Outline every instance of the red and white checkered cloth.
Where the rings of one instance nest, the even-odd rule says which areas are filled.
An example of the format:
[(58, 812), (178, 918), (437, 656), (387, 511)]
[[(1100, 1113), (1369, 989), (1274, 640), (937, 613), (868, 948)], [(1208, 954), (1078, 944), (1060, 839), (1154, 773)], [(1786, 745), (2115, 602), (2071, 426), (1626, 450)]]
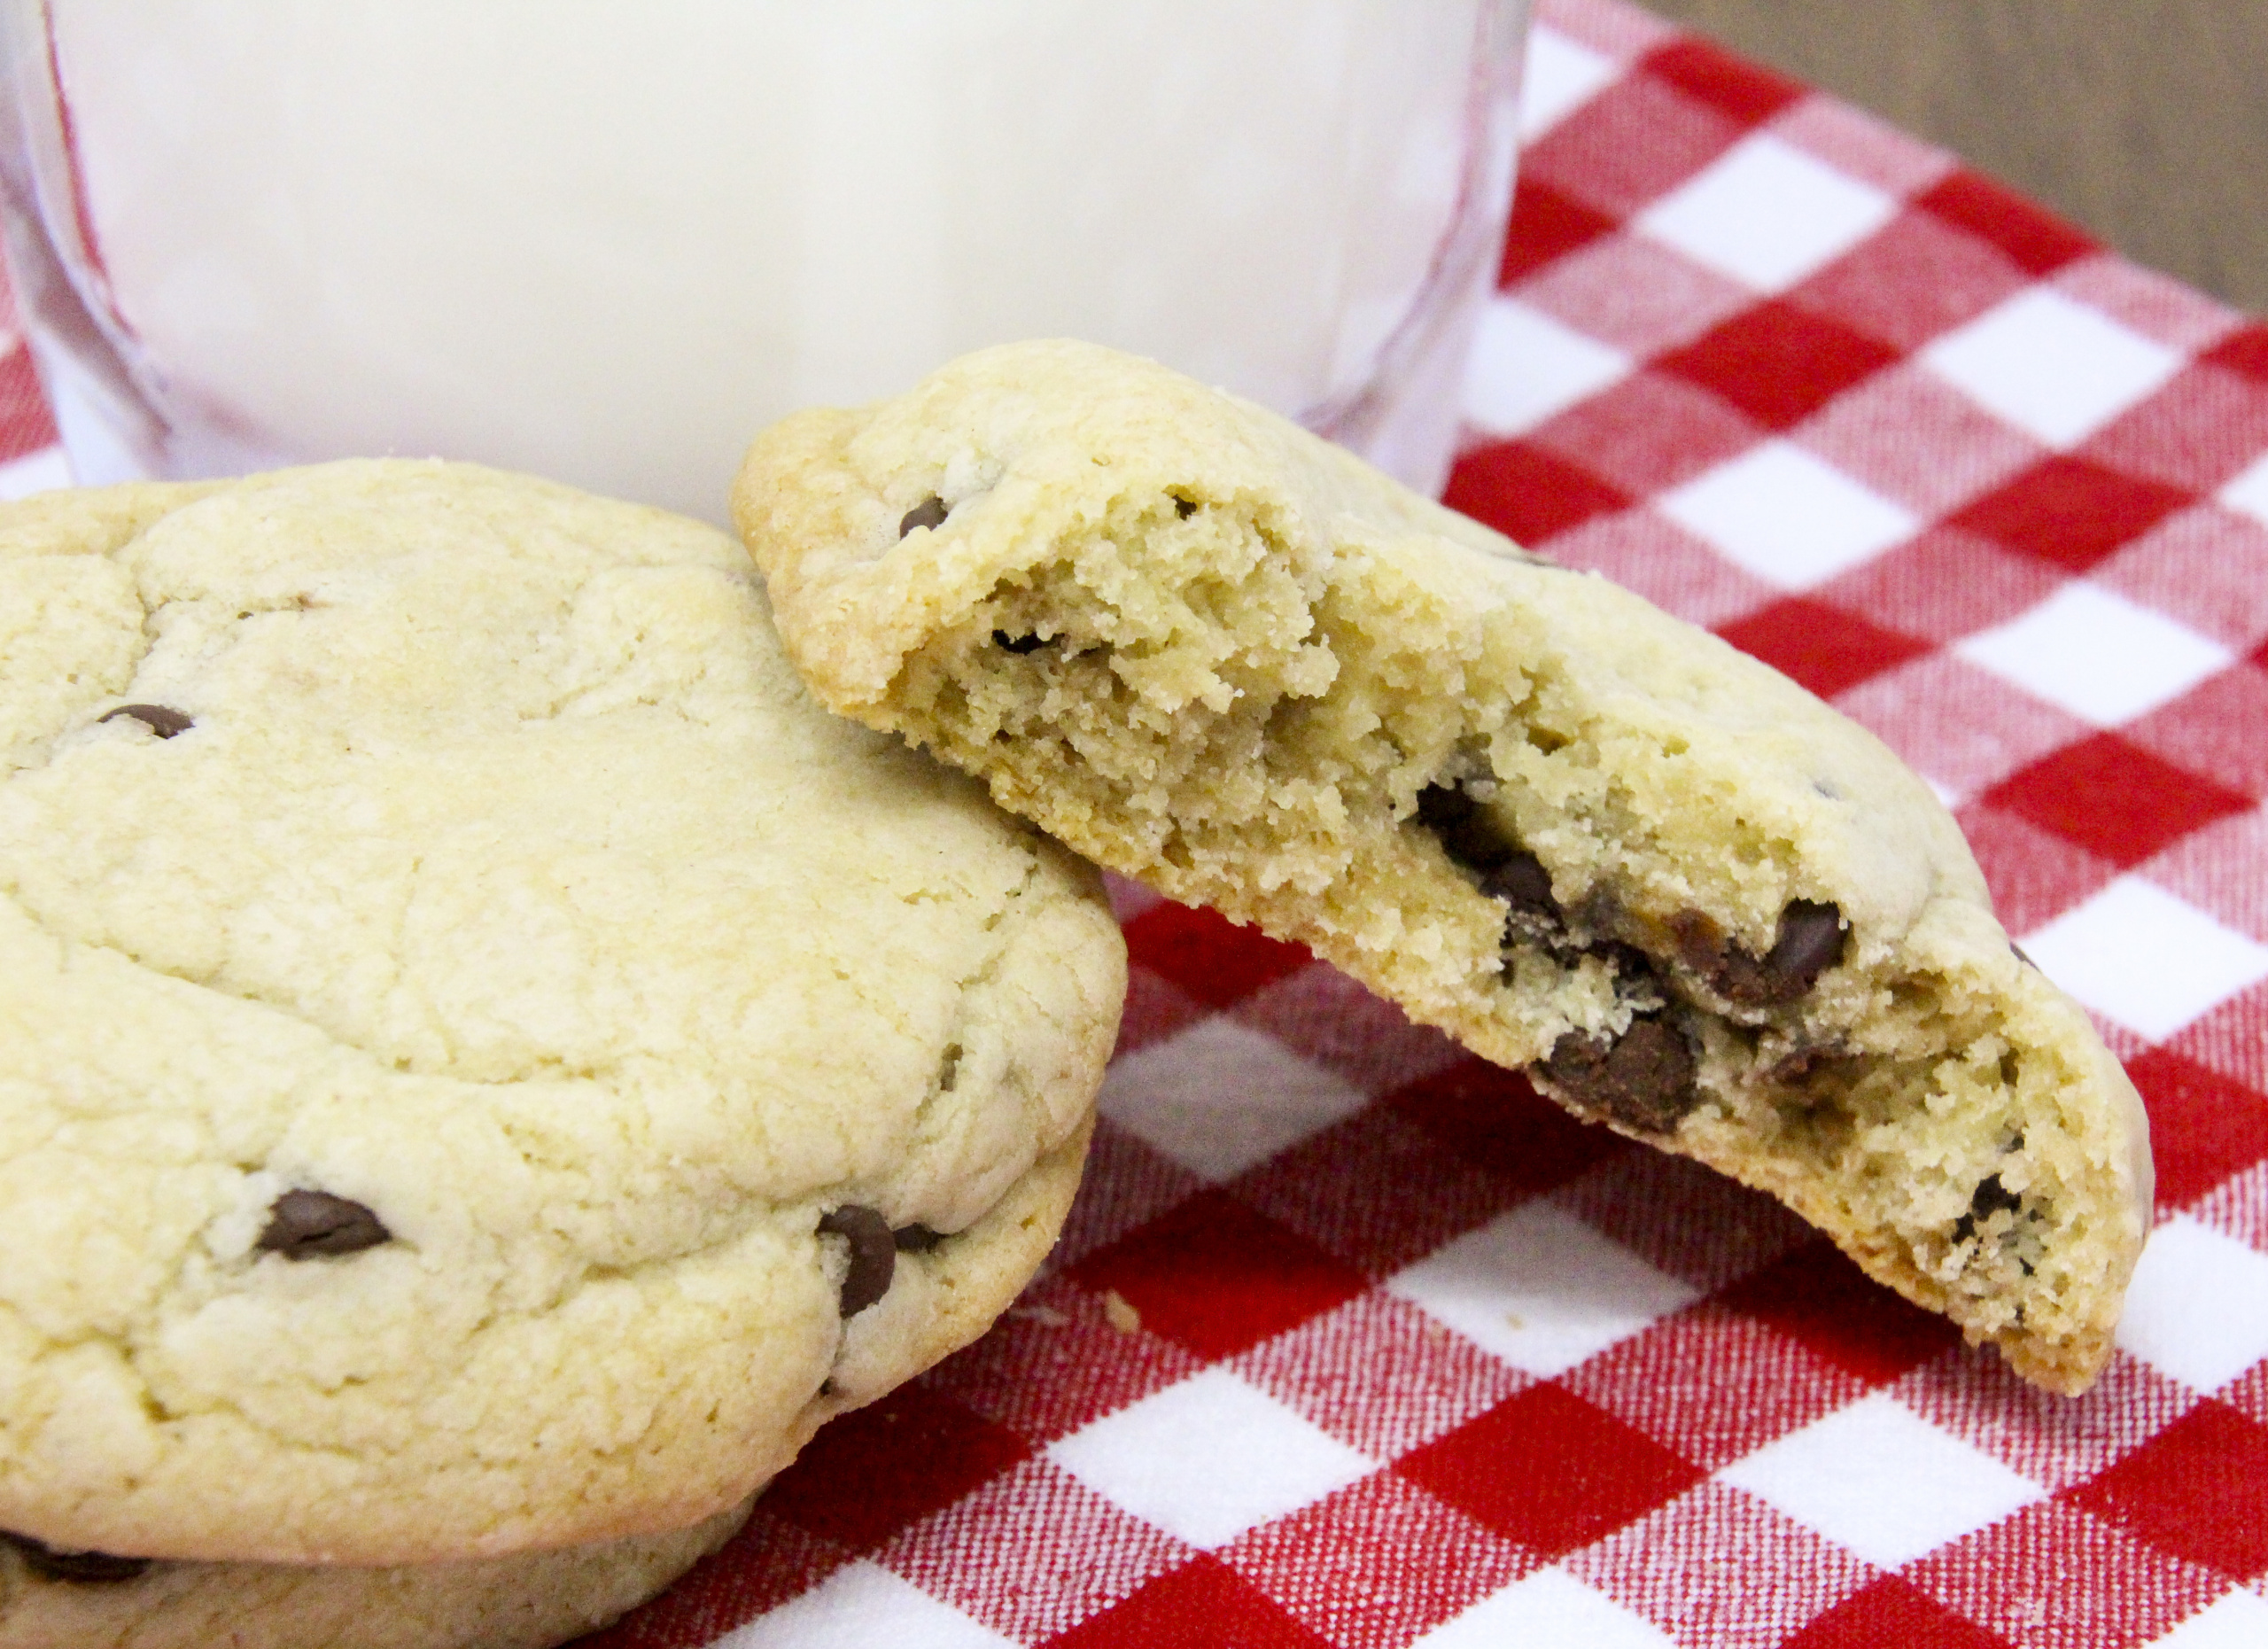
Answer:
[[(760, 1503), (749, 1531), (661, 1601), (587, 1644), (611, 1649), (1255, 1645), (2108, 1649), (2268, 1644), (2268, 329), (2120, 260), (1947, 157), (1610, 0), (1543, 0), (1532, 50), (1516, 228), (1466, 396), (1472, 437), (1450, 501), (1571, 565), (1600, 569), (1778, 665), (1882, 735), (1954, 805), (2024, 949), (2093, 1011), (2144, 1090), (2156, 1128), (2160, 1212), (2110, 1371), (2085, 1400), (2047, 1397), (1880, 1288), (1774, 1203), (1570, 1118), (1297, 951), (1122, 886), (1134, 988), (1090, 1178), (1052, 1268), (987, 1339), (894, 1397), (832, 1425)], [(0, 489), (55, 479), (51, 437), (19, 350), (0, 363)]]

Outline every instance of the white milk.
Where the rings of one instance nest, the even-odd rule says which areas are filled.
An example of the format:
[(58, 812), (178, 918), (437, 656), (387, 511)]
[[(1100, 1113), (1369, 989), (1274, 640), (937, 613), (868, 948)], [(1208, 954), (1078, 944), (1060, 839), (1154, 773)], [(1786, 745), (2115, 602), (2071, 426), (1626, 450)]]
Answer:
[(95, 310), (176, 432), (159, 467), (173, 471), (384, 450), (475, 458), (713, 517), (748, 437), (791, 408), (892, 393), (955, 354), (997, 340), (1069, 334), (1136, 350), (1329, 428), (1379, 373), (1382, 349), (1420, 307), (1468, 190), (1505, 190), (1509, 144), (1475, 101), (1474, 50), (1487, 0), (52, 0), (53, 46), (80, 173), (79, 204), (108, 290)]

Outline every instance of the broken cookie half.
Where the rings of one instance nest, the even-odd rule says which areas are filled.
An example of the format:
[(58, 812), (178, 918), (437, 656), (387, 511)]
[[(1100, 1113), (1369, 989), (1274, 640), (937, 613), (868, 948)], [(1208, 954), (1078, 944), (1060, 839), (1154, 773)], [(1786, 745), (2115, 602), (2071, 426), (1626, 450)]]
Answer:
[(968, 356), (892, 402), (793, 416), (757, 440), (734, 501), (793, 658), (823, 702), (983, 775), (996, 797), (1101, 864), (1313, 950), (1581, 1114), (1767, 1190), (1828, 1233), (1873, 1276), (1995, 1344), (2026, 1379), (2076, 1393), (2100, 1371), (2148, 1223), (2152, 1172), (2140, 1102), (2078, 1007), (2012, 950), (1958, 828), (1932, 793), (1876, 739), (1772, 670), (1597, 577), (1561, 569), (1390, 481), (1288, 423), (1148, 363), (1084, 345), (1046, 342)]

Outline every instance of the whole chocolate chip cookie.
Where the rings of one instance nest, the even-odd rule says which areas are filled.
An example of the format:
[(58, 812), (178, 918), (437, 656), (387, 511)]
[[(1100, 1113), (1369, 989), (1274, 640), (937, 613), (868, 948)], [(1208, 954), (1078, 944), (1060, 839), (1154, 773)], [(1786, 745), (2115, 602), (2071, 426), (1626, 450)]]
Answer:
[(125, 1561), (65, 1552), (0, 1533), (0, 1649), (546, 1649), (599, 1629), (655, 1595), (731, 1536), (746, 1519), (751, 1500), (684, 1530), (482, 1560), (377, 1568), (217, 1562)]
[(2028, 1379), (2076, 1391), (2099, 1371), (2144, 1233), (2152, 1174), (2136, 1093), (2075, 1006), (2010, 950), (1972, 858), (1945, 807), (1877, 741), (1775, 673), (1599, 578), (1560, 569), (1388, 480), (1288, 424), (1149, 364), (1078, 344), (1036, 344), (969, 356), (893, 402), (795, 416), (759, 438), (739, 482), (736, 517), (767, 579), (788, 649), (821, 700), (874, 726), (902, 732), (987, 781), (997, 797), (1106, 866), (1301, 943), (1582, 1114), (1767, 1189), (1830, 1233), (1875, 1276), (1997, 1345)]
[(0, 1528), (50, 1551), (109, 1558), (402, 1566), (680, 1530), (745, 1500), (829, 1414), (872, 1399), (980, 1333), (1041, 1261), (1074, 1190), (1123, 990), (1123, 951), (1094, 871), (945, 768), (817, 707), (785, 660), (742, 547), (703, 525), (522, 478), (437, 463), (362, 462), (203, 486), (60, 494), (0, 510)]

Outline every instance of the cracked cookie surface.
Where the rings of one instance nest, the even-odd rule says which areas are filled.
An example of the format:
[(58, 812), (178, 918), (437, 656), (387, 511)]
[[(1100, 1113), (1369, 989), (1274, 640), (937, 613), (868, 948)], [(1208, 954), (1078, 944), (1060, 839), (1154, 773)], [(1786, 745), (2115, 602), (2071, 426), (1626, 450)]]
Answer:
[(330, 465), (224, 485), (53, 494), (0, 512), (0, 1528), (59, 1549), (128, 1558), (397, 1565), (614, 1540), (686, 1528), (745, 1500), (829, 1414), (872, 1399), (980, 1333), (1042, 1259), (1073, 1192), (1123, 991), (1123, 951), (1094, 872), (951, 772), (814, 705), (784, 658), (744, 549), (700, 524), (468, 466), (386, 462)]
[(1084, 345), (1051, 342), (980, 353), (875, 408), (800, 414), (760, 436), (742, 474), (735, 516), (767, 579), (788, 649), (822, 701), (874, 727), (901, 732), (987, 781), (995, 797), (1107, 867), (1302, 944), (1583, 1115), (1770, 1191), (1830, 1234), (1874, 1276), (1996, 1344), (2026, 1378), (2076, 1391), (2100, 1370), (2147, 1224), (2151, 1179), (2146, 1124), (2132, 1087), (2075, 1005), (2012, 952), (1959, 829), (1934, 796), (1876, 740), (1773, 671), (1599, 578), (1555, 567), (1278, 419), (1147, 363)]

